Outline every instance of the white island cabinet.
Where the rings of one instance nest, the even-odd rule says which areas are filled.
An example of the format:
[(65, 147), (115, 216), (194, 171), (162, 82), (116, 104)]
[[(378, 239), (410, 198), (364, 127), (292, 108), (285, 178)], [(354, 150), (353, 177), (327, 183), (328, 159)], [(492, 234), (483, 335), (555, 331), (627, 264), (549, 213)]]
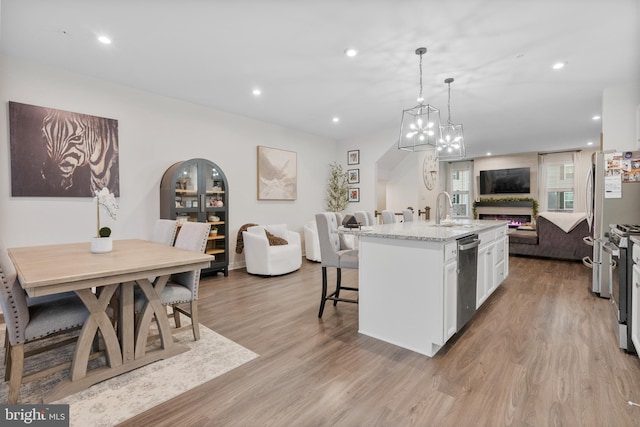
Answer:
[(506, 233), (506, 222), (490, 221), (471, 221), (450, 227), (436, 226), (429, 222), (418, 221), (368, 227), (362, 230), (351, 230), (343, 232), (359, 235), (359, 332), (364, 334), (432, 357), (457, 331), (458, 274), (457, 257), (457, 240), (476, 233), (490, 239), (491, 255), (482, 261), (485, 267), (478, 269), (478, 275), (485, 274), (487, 268), (491, 267), (490, 279), (482, 284), (484, 294), (482, 301), (500, 284), (508, 270), (508, 257), (504, 256), (504, 237)]

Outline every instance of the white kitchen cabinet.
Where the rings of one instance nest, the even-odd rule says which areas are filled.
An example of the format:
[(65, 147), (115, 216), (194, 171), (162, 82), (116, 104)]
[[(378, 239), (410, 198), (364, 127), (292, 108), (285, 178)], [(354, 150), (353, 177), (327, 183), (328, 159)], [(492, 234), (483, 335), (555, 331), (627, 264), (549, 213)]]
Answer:
[[(444, 341), (446, 341), (457, 332), (457, 272), (458, 268), (456, 255), (451, 259), (445, 259), (444, 274)], [(456, 248), (453, 252), (457, 252)]]
[(478, 250), (478, 266), (477, 283), (476, 308), (479, 308), (485, 301), (505, 279), (508, 274), (508, 239), (506, 226), (493, 231), (482, 233), (479, 236), (481, 243)]

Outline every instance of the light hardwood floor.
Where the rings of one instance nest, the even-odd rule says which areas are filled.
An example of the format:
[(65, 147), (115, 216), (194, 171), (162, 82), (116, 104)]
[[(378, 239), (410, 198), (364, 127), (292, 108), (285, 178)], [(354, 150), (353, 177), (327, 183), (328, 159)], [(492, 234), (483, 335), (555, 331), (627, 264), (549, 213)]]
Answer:
[[(640, 407), (630, 406), (627, 401), (640, 402), (640, 359), (618, 350), (610, 320), (610, 302), (593, 296), (589, 291), (590, 271), (579, 263), (510, 257), (511, 273), (475, 316), (433, 359), (359, 334), (356, 304), (339, 303), (337, 307), (328, 304), (322, 320), (318, 319), (321, 272), (320, 265), (304, 260), (302, 270), (282, 277), (266, 278), (250, 276), (243, 270), (232, 270), (227, 278), (220, 275), (202, 280), (199, 304), (201, 323), (255, 352), (261, 357), (128, 421), (121, 426), (525, 426), (640, 426)], [(344, 283), (357, 281), (357, 272), (344, 271)], [(389, 284), (389, 298), (403, 298), (393, 294), (393, 284)]]

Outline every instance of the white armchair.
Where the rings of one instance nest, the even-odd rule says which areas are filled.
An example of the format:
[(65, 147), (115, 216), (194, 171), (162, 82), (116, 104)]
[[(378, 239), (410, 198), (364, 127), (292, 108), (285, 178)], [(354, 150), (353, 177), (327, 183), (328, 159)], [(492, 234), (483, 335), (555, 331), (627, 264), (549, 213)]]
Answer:
[(311, 221), (304, 226), (305, 252), (305, 256), (308, 260), (317, 262), (321, 262), (320, 246), (318, 236), (317, 225), (315, 221)]
[[(242, 233), (243, 237), (244, 249), (247, 272), (251, 274), (274, 276), (289, 273), (299, 269), (302, 263), (301, 240), (299, 233), (288, 230), (286, 224), (280, 224), (276, 225), (256, 226), (249, 227)], [(265, 230), (275, 237), (271, 239), (273, 243), (282, 243), (282, 241), (276, 242), (277, 238), (283, 239), (288, 243), (284, 244), (270, 244), (270, 241)]]

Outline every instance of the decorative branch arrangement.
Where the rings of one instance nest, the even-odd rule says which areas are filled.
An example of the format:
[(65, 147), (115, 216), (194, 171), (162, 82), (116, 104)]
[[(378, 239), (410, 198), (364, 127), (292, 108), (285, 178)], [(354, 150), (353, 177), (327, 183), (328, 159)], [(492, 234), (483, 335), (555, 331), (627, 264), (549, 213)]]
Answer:
[(330, 172), (326, 200), (328, 210), (334, 212), (339, 212), (344, 210), (348, 206), (349, 198), (348, 173), (343, 171), (343, 167), (335, 162), (330, 165)]

